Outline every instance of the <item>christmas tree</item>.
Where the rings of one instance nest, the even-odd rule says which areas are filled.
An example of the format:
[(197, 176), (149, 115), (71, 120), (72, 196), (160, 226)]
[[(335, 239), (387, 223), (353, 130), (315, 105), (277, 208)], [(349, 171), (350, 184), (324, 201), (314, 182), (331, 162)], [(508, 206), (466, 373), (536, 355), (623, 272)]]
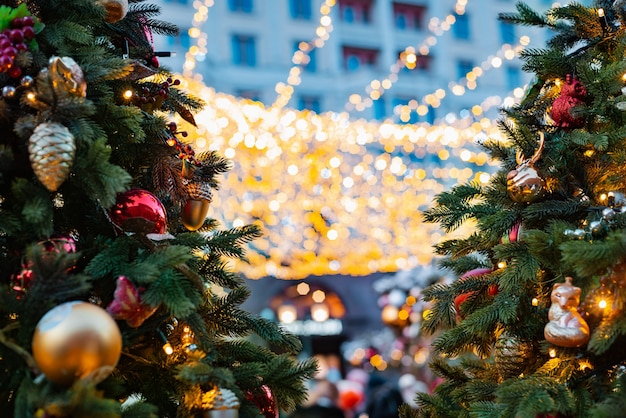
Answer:
[(0, 10), (0, 224), (0, 409), (5, 417), (131, 417), (254, 416), (277, 417), (280, 409), (291, 410), (306, 398), (305, 382), (317, 370), (314, 360), (297, 360), (301, 341), (274, 324), (239, 307), (250, 294), (242, 278), (229, 269), (228, 259), (245, 259), (245, 244), (260, 236), (256, 226), (225, 229), (207, 215), (213, 190), (219, 187), (219, 176), (230, 169), (229, 161), (213, 152), (195, 153), (172, 118), (177, 117), (194, 126), (194, 114), (205, 105), (182, 88), (181, 81), (160, 65), (151, 41), (152, 34), (174, 35), (178, 28), (159, 19), (159, 7), (136, 0), (3, 0)]
[(425, 299), (433, 302), (433, 308), (423, 325), (429, 332), (441, 331), (433, 344), (435, 354), (430, 367), (442, 380), (432, 394), (419, 394), (419, 412), (403, 409), (403, 416), (442, 417), (622, 417), (626, 406), (624, 391), (626, 383), (626, 317), (623, 304), (626, 300), (626, 59), (626, 6), (624, 1), (599, 2), (590, 7), (574, 3), (539, 13), (520, 3), (516, 12), (500, 15), (505, 22), (542, 27), (554, 33), (544, 48), (525, 49), (521, 55), (525, 70), (537, 76), (520, 103), (504, 111), (500, 125), (506, 141), (488, 140), (482, 145), (502, 165), (487, 184), (460, 184), (437, 196), (434, 206), (426, 212), (426, 219), (451, 232), (467, 222), (474, 223), (469, 236), (441, 241), (435, 248), (443, 266), (459, 278), (449, 285), (436, 284), (425, 290)]

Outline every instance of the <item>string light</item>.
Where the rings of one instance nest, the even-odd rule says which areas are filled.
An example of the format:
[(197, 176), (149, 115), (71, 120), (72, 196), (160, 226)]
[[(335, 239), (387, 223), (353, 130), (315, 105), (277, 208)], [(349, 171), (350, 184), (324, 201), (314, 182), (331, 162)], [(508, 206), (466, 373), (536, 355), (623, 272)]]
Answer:
[(190, 38), (194, 41), (185, 55), (185, 61), (183, 65), (183, 75), (187, 77), (192, 77), (199, 81), (202, 80), (202, 75), (194, 72), (197, 61), (203, 61), (207, 53), (208, 38), (206, 33), (201, 30), (202, 25), (206, 22), (208, 15), (209, 9), (215, 5), (214, 0), (195, 0), (193, 6), (196, 11), (193, 16), (192, 25), (188, 32)]
[(361, 112), (373, 104), (372, 100), (377, 100), (381, 98), (387, 89), (388, 91), (398, 79), (399, 72), (405, 67), (410, 69), (415, 68), (417, 61), (418, 55), (425, 56), (429, 54), (431, 48), (437, 44), (437, 37), (442, 35), (453, 27), (456, 21), (455, 15), (463, 15), (467, 4), (467, 0), (457, 0), (455, 7), (455, 14), (449, 14), (445, 19), (441, 20), (435, 17), (431, 18), (428, 25), (428, 29), (434, 35), (428, 37), (416, 48), (412, 46), (408, 46), (400, 53), (399, 57), (395, 63), (391, 65), (389, 74), (384, 79), (380, 80), (376, 79), (372, 80), (366, 88), (366, 91), (369, 95), (370, 100), (366, 100), (366, 98), (357, 94), (351, 95), (348, 102), (345, 106), (346, 111), (356, 110)]
[(169, 355), (173, 354), (174, 351), (172, 345), (168, 342), (162, 346), (162, 348), (165, 353), (165, 354)]
[(299, 85), (301, 81), (301, 76), (302, 70), (309, 62), (311, 51), (317, 48), (322, 48), (333, 30), (332, 21), (330, 14), (337, 0), (325, 0), (320, 7), (320, 17), (318, 25), (315, 32), (317, 37), (309, 42), (301, 42), (298, 47), (298, 50), (294, 52), (292, 59), (293, 66), (290, 68), (287, 84), (281, 82), (276, 84), (275, 91), (279, 94), (275, 101), (271, 106), (280, 109), (286, 106), (291, 98), (294, 90), (293, 86)]
[[(455, 96), (464, 96), (468, 90), (473, 90), (477, 88), (477, 81), (493, 68), (502, 68), (502, 60), (512, 60), (516, 58), (521, 50), (531, 42), (529, 36), (522, 36), (519, 43), (515, 47), (508, 44), (502, 45), (495, 55), (491, 55), (484, 60), (480, 65), (476, 66), (466, 74), (463, 78), (456, 82), (450, 82), (447, 89)], [(416, 112), (419, 116), (424, 116), (429, 112), (431, 108), (438, 108), (445, 97), (449, 97), (443, 88), (437, 90), (424, 96), (422, 103), (414, 100), (405, 105), (397, 106), (394, 110), (394, 114), (399, 116), (400, 121), (405, 122), (409, 121), (411, 116), (412, 112)], [(478, 105), (473, 106), (471, 112), (473, 116), (478, 117), (482, 115), (492, 107), (501, 105), (510, 106), (524, 96), (525, 88), (516, 88), (511, 95), (504, 100), (499, 97), (495, 97)]]
[[(324, 114), (286, 109), (265, 108), (263, 104), (218, 93), (194, 80), (185, 79), (181, 88), (192, 91), (208, 105), (195, 117), (198, 127), (190, 129), (186, 141), (192, 142), (196, 151), (213, 150), (232, 160), (233, 169), (226, 174), (211, 206), (209, 216), (222, 220), (229, 227), (256, 223), (263, 231), (263, 236), (251, 243), (247, 256), (249, 263), (242, 263), (236, 267), (251, 279), (269, 276), (294, 279), (323, 274), (342, 274), (359, 275), (408, 269), (432, 262), (432, 246), (441, 240), (443, 234), (437, 225), (423, 223), (420, 212), (430, 207), (435, 196), (455, 184), (473, 181), (487, 183), (494, 168), (487, 154), (475, 144), (490, 137), (496, 141), (505, 141), (495, 122), (485, 118), (478, 121), (457, 118), (444, 125), (408, 125), (350, 120), (347, 114), (328, 113)], [(461, 228), (454, 233), (463, 234), (468, 230)]]

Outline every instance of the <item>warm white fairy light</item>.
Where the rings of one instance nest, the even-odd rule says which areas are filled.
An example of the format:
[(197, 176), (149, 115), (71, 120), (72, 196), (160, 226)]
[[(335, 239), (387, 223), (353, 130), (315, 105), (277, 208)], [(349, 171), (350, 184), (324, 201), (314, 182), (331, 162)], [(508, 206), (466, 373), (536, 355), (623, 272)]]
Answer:
[(315, 30), (316, 38), (308, 42), (301, 42), (298, 47), (298, 50), (294, 52), (292, 59), (293, 66), (290, 68), (287, 84), (280, 82), (276, 84), (275, 90), (278, 95), (271, 107), (280, 109), (287, 105), (293, 94), (294, 86), (300, 85), (302, 68), (308, 64), (310, 51), (316, 48), (322, 48), (333, 30), (332, 21), (330, 14), (337, 0), (325, 0), (320, 7), (320, 15), (319, 24)]
[[(428, 29), (433, 35), (429, 36), (416, 48), (412, 46), (408, 46), (400, 55), (395, 63), (390, 67), (390, 71), (386, 78), (379, 80), (373, 80), (366, 88), (367, 98), (357, 94), (351, 95), (348, 102), (345, 106), (346, 110), (351, 111), (355, 110), (362, 111), (373, 105), (373, 101), (381, 98), (387, 89), (388, 91), (398, 79), (399, 72), (405, 67), (411, 69), (415, 68), (417, 60), (419, 55), (424, 56), (430, 54), (430, 48), (437, 44), (437, 38), (450, 30), (456, 22), (456, 18), (454, 14), (450, 14), (444, 19), (440, 19), (436, 17), (431, 18), (428, 25)], [(464, 14), (467, 0), (458, 0), (455, 5), (455, 14), (460, 15)]]
[(193, 45), (190, 47), (185, 56), (185, 61), (183, 65), (183, 74), (187, 77), (194, 77), (199, 80), (202, 80), (202, 75), (194, 72), (197, 61), (203, 61), (207, 53), (207, 45), (208, 43), (207, 34), (201, 30), (202, 25), (206, 22), (208, 15), (209, 9), (214, 6), (214, 0), (195, 0), (193, 4), (195, 11), (192, 21), (192, 27), (190, 28), (188, 33), (191, 39), (194, 40)]
[[(457, 82), (450, 82), (448, 86), (449, 91), (455, 96), (463, 96), (469, 90), (473, 90), (477, 88), (477, 80), (485, 75), (491, 69), (501, 67), (503, 60), (512, 60), (516, 58), (521, 50), (530, 42), (529, 36), (522, 36), (518, 45), (514, 46), (507, 44), (502, 45), (496, 54), (490, 56), (483, 61), (480, 65), (476, 66)], [(430, 108), (438, 108), (443, 100), (448, 95), (443, 91), (439, 90), (425, 95), (421, 104), (416, 100), (411, 101), (405, 105), (398, 106), (394, 109), (394, 113), (399, 116), (400, 121), (405, 122), (409, 121), (412, 113), (415, 112), (422, 117), (427, 114)], [(482, 103), (473, 107), (471, 111), (474, 116), (479, 116), (485, 113), (489, 108), (502, 105), (511, 106), (515, 101), (523, 96), (524, 92), (524, 88), (518, 88), (513, 91), (513, 97), (510, 96), (503, 100), (498, 96), (494, 102)]]
[(352, 120), (346, 113), (316, 114), (312, 112), (266, 107), (262, 104), (218, 93), (194, 80), (184, 79), (181, 87), (192, 92), (208, 104), (196, 117), (198, 128), (186, 128), (183, 121), (176, 121), (187, 131), (196, 151), (213, 150), (232, 160), (233, 169), (225, 175), (211, 205), (210, 216), (221, 219), (228, 227), (256, 223), (263, 228), (264, 236), (252, 242), (248, 254), (249, 263), (242, 263), (236, 267), (249, 277), (256, 278), (271, 275), (283, 278), (301, 278), (311, 275), (336, 273), (358, 275), (409, 268), (432, 261), (432, 246), (444, 236), (435, 224), (423, 224), (420, 212), (431, 206), (434, 196), (454, 184), (472, 181), (488, 182), (493, 171), (487, 154), (475, 146), (475, 138), (503, 139), (495, 123), (486, 118), (475, 121), (471, 118), (450, 118), (445, 125), (406, 125)]

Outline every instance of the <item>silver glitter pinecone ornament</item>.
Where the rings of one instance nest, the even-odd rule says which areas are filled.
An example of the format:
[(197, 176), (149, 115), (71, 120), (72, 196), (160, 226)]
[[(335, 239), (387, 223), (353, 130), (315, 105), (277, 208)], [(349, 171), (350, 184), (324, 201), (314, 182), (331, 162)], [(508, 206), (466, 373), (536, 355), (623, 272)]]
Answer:
[(74, 159), (76, 147), (74, 138), (70, 131), (64, 126), (58, 123), (42, 123), (36, 127), (28, 142), (29, 158), (34, 172), (39, 180), (50, 192), (54, 192), (61, 186), (68, 176)]

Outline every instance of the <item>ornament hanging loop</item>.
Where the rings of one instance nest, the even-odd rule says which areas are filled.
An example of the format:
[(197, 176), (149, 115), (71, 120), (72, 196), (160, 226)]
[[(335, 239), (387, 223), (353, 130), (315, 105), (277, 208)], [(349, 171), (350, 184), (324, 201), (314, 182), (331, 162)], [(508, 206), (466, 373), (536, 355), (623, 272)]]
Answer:
[(534, 165), (540, 158), (544, 148), (545, 141), (545, 137), (543, 132), (539, 132), (539, 146), (538, 148), (530, 159), (526, 159), (521, 150), (516, 151), (516, 161), (518, 165), (526, 164), (529, 165)]

